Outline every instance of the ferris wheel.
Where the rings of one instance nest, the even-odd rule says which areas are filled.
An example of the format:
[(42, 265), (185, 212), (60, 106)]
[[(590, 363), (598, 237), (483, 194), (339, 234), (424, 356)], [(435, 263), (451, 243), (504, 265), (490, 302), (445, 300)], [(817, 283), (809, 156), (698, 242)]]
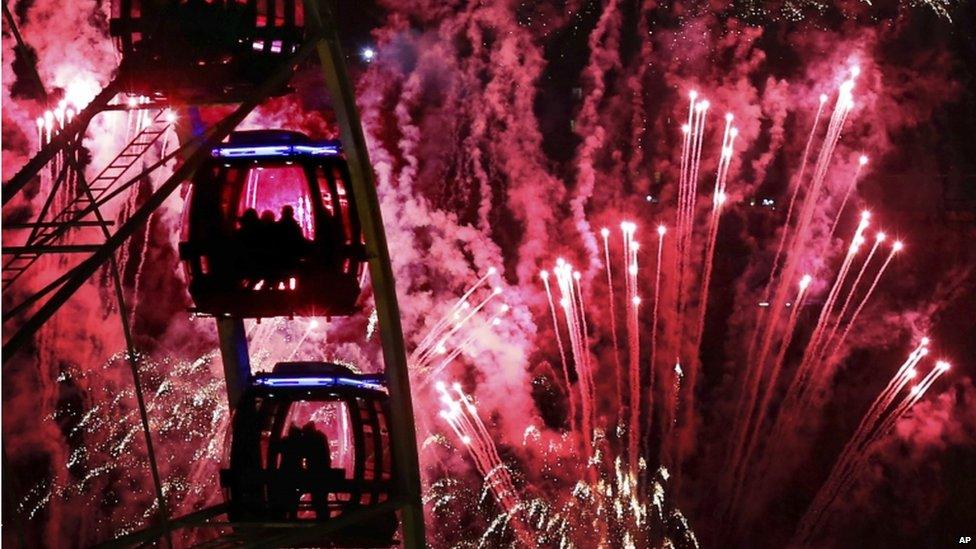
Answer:
[[(42, 148), (2, 187), (3, 213), (19, 194), (43, 191), (42, 205), (28, 220), (5, 224), (1, 285), (5, 294), (3, 363), (29, 349), (37, 332), (90, 278), (107, 268), (117, 304), (155, 489), (158, 515), (150, 527), (105, 542), (105, 546), (126, 547), (157, 543), (183, 528), (213, 528), (219, 534), (205, 546), (391, 546), (401, 525), (402, 543), (411, 548), (425, 545), (417, 448), (405, 350), (392, 271), (370, 161), (332, 14), (326, 2), (291, 0), (113, 0), (110, 31), (123, 57), (115, 78), (77, 113), (61, 108), (55, 121), (38, 121)], [(171, 516), (158, 470), (116, 251), (187, 181), (191, 182), (180, 252), (196, 313), (215, 317), (232, 417), (230, 463), (219, 473), (226, 501), (181, 517)], [(282, 362), (269, 373), (252, 373), (244, 318), (351, 315), (358, 310), (366, 268), (370, 278), (382, 345), (383, 374), (360, 374), (337, 364)], [(234, 129), (266, 98), (291, 93), (287, 83), (298, 68), (318, 58), (340, 131), (340, 141), (317, 141), (286, 127), (240, 133)], [(108, 110), (148, 112), (127, 144), (91, 180), (85, 177), (89, 156), (81, 144), (95, 116)], [(179, 146), (151, 161), (148, 154), (177, 124), (176, 111), (204, 104), (233, 104), (233, 111), (209, 126), (181, 136)], [(138, 183), (175, 159), (177, 168), (119, 222), (105, 218), (105, 205), (136, 190)], [(70, 257), (56, 274), (29, 288), (23, 275), (54, 257)], [(4, 13), (22, 48), (24, 44), (4, 3)], [(337, 455), (331, 450), (337, 437), (343, 450)]]

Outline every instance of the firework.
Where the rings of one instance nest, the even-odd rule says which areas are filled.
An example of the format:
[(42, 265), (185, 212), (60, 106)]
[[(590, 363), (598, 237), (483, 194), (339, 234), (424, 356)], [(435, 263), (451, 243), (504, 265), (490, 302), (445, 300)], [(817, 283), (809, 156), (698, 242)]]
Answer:
[[(498, 545), (511, 534), (524, 546), (654, 546), (671, 544), (670, 526), (687, 523), (665, 496), (669, 474), (679, 479), (685, 451), (697, 444), (696, 376), (705, 374), (701, 359), (724, 342), (703, 340), (707, 315), (719, 312), (710, 293), (716, 260), (723, 257), (719, 235), (738, 206), (729, 200), (763, 184), (758, 148), (781, 132), (806, 141), (801, 158), (787, 160), (797, 175), (787, 178), (789, 201), (781, 233), (767, 235), (775, 248), (768, 280), (761, 281), (761, 306), (730, 323), (728, 334), (754, 320), (752, 339), (725, 342), (737, 385), (720, 389), (738, 400), (729, 433), (707, 443), (729, 450), (725, 497), (731, 508), (741, 501), (751, 475), (761, 476), (765, 465), (781, 456), (772, 441), (813, 415), (810, 399), (823, 386), (897, 250), (879, 233), (866, 256), (861, 251), (869, 223), (864, 219), (841, 252), (808, 261), (847, 216), (867, 158), (833, 190), (828, 175), (853, 105), (857, 66), (831, 95), (822, 95), (808, 133), (793, 136), (781, 121), (755, 120), (771, 103), (747, 104), (749, 96), (729, 87), (706, 92), (742, 118), (726, 115), (723, 131), (707, 120), (712, 104), (695, 90), (676, 105), (644, 106), (654, 100), (649, 39), (634, 54), (640, 70), (628, 75), (628, 57), (617, 52), (627, 10), (616, 0), (605, 5), (589, 44), (592, 57), (582, 89), (584, 107), (576, 122), (582, 142), (577, 181), (561, 180), (541, 151), (533, 90), (543, 65), (534, 49), (539, 37), (525, 34), (503, 7), (472, 4), (442, 26), (452, 38), (429, 47), (401, 29), (383, 29), (375, 51), (361, 83), (370, 146), (393, 250), (408, 339), (416, 341), (409, 360), (420, 429), (431, 429), (425, 451), (455, 453), (471, 466), (437, 456), (423, 463), (435, 508), (458, 505), (472, 477), (482, 484), (477, 513), (487, 513), (483, 531), (476, 524), (436, 524), (443, 546)], [(256, 370), (310, 352), (325, 360), (338, 347), (367, 367), (375, 352), (376, 315), (366, 295), (362, 320), (277, 319), (246, 323)], [(206, 390), (180, 385), (180, 376), (214, 377), (182, 362), (159, 374), (156, 419), (174, 439), (185, 428), (211, 463), (190, 474), (173, 474), (166, 487), (176, 500), (197, 479), (212, 478), (226, 416), (218, 384)], [(948, 366), (937, 365), (912, 389), (907, 389), (927, 348), (917, 349), (871, 407), (801, 529), (815, 531), (895, 420), (921, 398)], [(108, 494), (117, 488), (106, 477), (144, 464), (124, 455), (135, 450), (136, 433), (95, 421), (88, 411), (74, 430), (91, 428), (94, 453), (120, 460), (92, 460), (91, 471), (80, 477)], [(153, 279), (153, 259), (167, 256), (147, 247), (175, 216), (163, 211), (146, 228), (139, 246), (126, 246), (119, 256), (135, 300), (162, 286)], [(176, 124), (176, 114), (138, 95), (123, 98), (125, 130), (135, 136), (158, 120)], [(649, 132), (667, 118), (648, 120), (648, 113), (680, 111), (680, 159), (648, 159), (649, 143), (667, 143)], [(28, 134), (44, 147), (77, 115), (67, 102), (28, 122)], [(443, 135), (464, 135), (449, 152), (424, 133), (445, 126), (443, 118), (432, 123), (425, 101), (434, 88), (445, 109), (465, 117)], [(531, 371), (533, 389), (551, 382), (531, 367), (554, 359), (559, 351), (561, 402), (543, 404), (521, 379)], [(34, 486), (28, 502), (32, 515), (44, 516), (52, 497), (82, 498), (60, 478), (50, 488)], [(806, 334), (800, 314), (820, 292), (823, 284), (824, 303), (798, 365), (789, 352)], [(282, 103), (255, 116), (254, 127), (286, 120), (300, 128), (307, 120), (294, 120)], [(708, 164), (720, 132), (713, 187), (699, 199), (702, 163)], [(664, 257), (666, 227), (658, 225), (656, 256), (651, 241), (638, 242), (638, 226), (649, 227), (669, 218), (668, 258)], [(544, 425), (531, 407), (560, 409), (565, 399), (567, 420)], [(562, 199), (577, 184), (568, 208), (579, 234), (562, 233)], [(339, 335), (366, 325), (366, 344), (353, 350)], [(747, 294), (755, 280), (715, 281), (715, 286)], [(402, 49), (411, 49), (417, 70), (390, 64)], [(92, 404), (93, 415), (125, 406), (121, 397)], [(615, 227), (600, 229), (601, 251), (584, 212)], [(181, 501), (188, 508), (218, 492), (201, 482), (197, 497)], [(674, 201), (657, 206), (658, 183), (674, 187)], [(744, 181), (735, 181), (736, 154), (751, 164)], [(616, 109), (633, 104), (634, 111), (601, 118), (602, 105)], [(551, 323), (555, 346), (540, 340), (538, 327)], [(166, 409), (177, 390), (195, 401)], [(87, 460), (83, 451), (72, 451), (67, 462), (72, 469)], [(473, 51), (441, 59), (458, 41)], [(431, 86), (432, 73), (448, 75), (451, 86)], [(102, 528), (133, 529), (139, 525), (127, 518)], [(118, 214), (120, 220), (140, 204), (133, 195)], [(441, 381), (462, 368), (465, 386)], [(649, 2), (640, 5), (641, 27), (648, 31)], [(432, 394), (441, 404), (439, 415), (427, 414)], [(637, 206), (627, 194), (636, 189), (648, 197)], [(189, 426), (181, 422), (189, 412), (206, 417)], [(540, 264), (554, 268), (537, 272), (542, 284), (527, 284)], [(431, 182), (431, 174), (447, 175), (451, 185)], [(662, 65), (662, 72), (674, 76), (687, 69)], [(493, 360), (485, 365), (475, 357), (490, 349)], [(548, 246), (561, 246), (564, 259), (549, 255)], [(412, 25), (424, 26), (425, 16), (409, 16)], [(751, 142), (743, 146), (733, 119)], [(39, 357), (38, 364), (50, 369), (51, 357)], [(617, 86), (633, 96), (612, 97)], [(112, 349), (110, 339), (90, 347)], [(617, 117), (634, 126), (613, 127)], [(176, 133), (162, 139), (163, 152)], [(661, 210), (643, 216), (642, 206)], [(624, 142), (612, 141), (623, 127)]]
[(864, 468), (871, 453), (883, 435), (921, 399), (934, 382), (951, 367), (946, 361), (938, 361), (922, 380), (912, 386), (899, 403), (894, 400), (918, 374), (917, 366), (928, 353), (928, 340), (924, 339), (907, 358), (881, 393), (874, 401), (862, 419), (856, 430), (842, 451), (828, 477), (800, 522), (795, 535), (793, 545), (806, 545), (828, 516), (833, 503), (847, 491), (860, 475), (859, 469)]
[(620, 359), (619, 344), (617, 332), (615, 297), (611, 262), (610, 255), (609, 242), (610, 230), (605, 227), (600, 230), (603, 245), (604, 255), (604, 264), (607, 276), (608, 298), (608, 302), (611, 336), (614, 360), (617, 398), (617, 409), (621, 410), (624, 408), (623, 397), (624, 386), (622, 364)]
[(858, 164), (852, 177), (851, 181), (846, 190), (840, 205), (837, 211), (829, 232), (829, 237), (832, 238), (843, 213), (846, 205), (855, 189), (862, 170), (868, 162), (868, 157), (864, 155), (859, 155)]

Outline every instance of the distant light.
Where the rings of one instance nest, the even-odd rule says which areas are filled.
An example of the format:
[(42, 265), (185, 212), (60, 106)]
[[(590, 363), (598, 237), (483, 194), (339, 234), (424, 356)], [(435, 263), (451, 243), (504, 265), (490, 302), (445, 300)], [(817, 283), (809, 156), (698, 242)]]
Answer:
[(65, 90), (64, 97), (68, 105), (75, 106), (76, 110), (84, 107), (96, 96), (101, 89), (100, 85), (94, 77), (87, 75), (85, 76), (77, 76), (65, 86)]
[(893, 250), (897, 252), (903, 249), (904, 245), (901, 241), (896, 241), (893, 245)]
[(855, 78), (859, 76), (861, 72), (861, 70), (859, 66), (856, 65), (851, 68), (851, 73), (853, 78), (854, 77)]
[(637, 296), (632, 297), (632, 301), (633, 305), (638, 306), (641, 304), (641, 298)]
[(335, 377), (275, 377), (257, 378), (254, 384), (270, 387), (282, 388), (283, 387), (339, 387), (343, 386), (348, 387), (368, 389), (380, 391), (387, 391), (386, 387), (381, 383), (375, 381), (334, 376)]
[(698, 93), (696, 90), (692, 90), (689, 92), (689, 96), (691, 100), (695, 100), (697, 98), (698, 94)]
[(265, 157), (317, 156), (335, 156), (341, 154), (341, 148), (338, 143), (331, 144), (297, 145), (251, 146), (227, 146), (214, 148), (211, 153), (213, 157), (236, 158)]
[(314, 319), (310, 321), (309, 326), (310, 329), (314, 329), (318, 328), (319, 324), (318, 320)]
[(826, 103), (828, 99), (828, 96), (825, 94), (821, 94), (819, 98), (821, 104)]
[(758, 303), (759, 308), (760, 307), (769, 307), (770, 305), (771, 304), (767, 301), (762, 301)]
[(886, 234), (883, 232), (878, 232), (876, 236), (876, 241), (878, 242), (882, 242), (886, 239)]
[(600, 229), (600, 233), (603, 238), (608, 238), (610, 232), (608, 228), (605, 227)]
[(362, 49), (360, 55), (363, 60), (368, 63), (374, 60), (376, 54), (375, 50), (369, 47), (367, 47)]
[(727, 122), (731, 122), (734, 118), (733, 114), (730, 112), (729, 112), (725, 115), (725, 119)]
[(665, 225), (662, 224), (657, 227), (657, 232), (660, 236), (664, 236), (667, 230)]
[(177, 116), (175, 112), (170, 109), (166, 109), (164, 117), (165, 121), (169, 124), (173, 124), (177, 120)]
[(930, 339), (927, 337), (922, 337), (920, 344), (924, 346), (929, 344), (930, 343)]
[(808, 287), (812, 280), (812, 276), (808, 274), (807, 274), (802, 277), (802, 278), (799, 284), (801, 289), (805, 289)]
[(859, 163), (862, 167), (863, 166), (867, 164), (869, 159), (866, 155), (861, 155), (859, 158)]

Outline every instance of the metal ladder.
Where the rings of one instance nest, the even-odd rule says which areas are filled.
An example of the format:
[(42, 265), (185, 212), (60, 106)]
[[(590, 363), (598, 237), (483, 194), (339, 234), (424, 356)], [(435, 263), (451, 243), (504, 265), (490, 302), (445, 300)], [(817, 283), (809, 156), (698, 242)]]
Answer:
[[(165, 133), (171, 124), (167, 119), (167, 109), (162, 109), (154, 116), (101, 172), (87, 184), (89, 192), (85, 192), (81, 189), (64, 208), (54, 215), (49, 223), (39, 218), (37, 225), (28, 238), (24, 247), (29, 250), (14, 255), (2, 265), (2, 290), (6, 290), (46, 252), (43, 246), (51, 243), (66, 232), (86, 215), (93, 213), (93, 206), (113, 190), (116, 185), (123, 177)], [(85, 184), (82, 177), (80, 184)]]

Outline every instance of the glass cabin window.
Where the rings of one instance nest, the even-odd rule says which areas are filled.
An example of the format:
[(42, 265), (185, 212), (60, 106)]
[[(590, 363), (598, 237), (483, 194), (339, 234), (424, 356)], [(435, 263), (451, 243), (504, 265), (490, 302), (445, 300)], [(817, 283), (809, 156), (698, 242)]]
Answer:
[(387, 423), (387, 416), (384, 412), (383, 407), (380, 401), (373, 401), (373, 405), (377, 413), (379, 426), (383, 467), (380, 470), (380, 476), (382, 480), (391, 480), (392, 476), (392, 459), (391, 448), (389, 438), (389, 427)]
[(281, 427), (280, 438), (287, 437), (291, 428), (300, 429), (311, 423), (317, 431), (327, 438), (331, 462), (331, 468), (344, 470), (346, 479), (353, 477), (355, 454), (354, 442), (348, 407), (343, 401), (313, 401), (297, 400), (292, 403)]
[(244, 177), (242, 189), (238, 203), (236, 219), (241, 219), (247, 210), (254, 210), (262, 219), (270, 217), (274, 221), (279, 221), (286, 206), (292, 206), (295, 219), (302, 230), (303, 236), (309, 240), (313, 240), (315, 231), (314, 216), (305, 171), (301, 165), (285, 165), (276, 166), (257, 166), (247, 169), (245, 174), (242, 170), (228, 169), (228, 177)]
[[(322, 202), (325, 212), (341, 225), (341, 237), (344, 244), (352, 244), (352, 228), (350, 206), (348, 200), (348, 192), (346, 183), (342, 177), (342, 171), (337, 166), (318, 166), (317, 171)], [(339, 216), (336, 220), (337, 210)]]
[(345, 239), (346, 244), (351, 244), (352, 240), (352, 233), (351, 214), (348, 199), (348, 192), (345, 180), (343, 179), (341, 170), (337, 167), (333, 165), (333, 176), (336, 182), (337, 194), (341, 212)]

